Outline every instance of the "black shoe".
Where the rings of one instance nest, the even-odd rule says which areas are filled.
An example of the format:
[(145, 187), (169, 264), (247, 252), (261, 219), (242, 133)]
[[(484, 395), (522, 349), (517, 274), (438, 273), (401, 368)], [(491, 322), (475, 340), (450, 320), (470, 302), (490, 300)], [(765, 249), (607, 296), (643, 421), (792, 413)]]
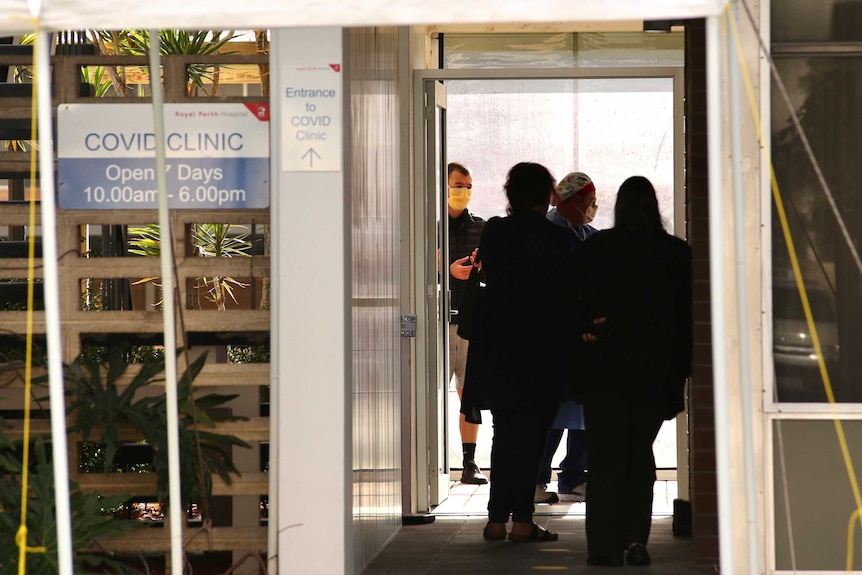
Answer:
[(591, 566), (622, 566), (624, 562), (621, 554), (617, 556), (589, 556), (586, 563)]
[(651, 559), (645, 545), (637, 543), (630, 546), (625, 553), (627, 564), (633, 566), (646, 566), (650, 565)]
[(461, 477), (461, 483), (476, 485), (481, 485), (489, 483), (487, 477), (483, 475), (475, 462), (471, 461), (465, 463), (464, 466)]

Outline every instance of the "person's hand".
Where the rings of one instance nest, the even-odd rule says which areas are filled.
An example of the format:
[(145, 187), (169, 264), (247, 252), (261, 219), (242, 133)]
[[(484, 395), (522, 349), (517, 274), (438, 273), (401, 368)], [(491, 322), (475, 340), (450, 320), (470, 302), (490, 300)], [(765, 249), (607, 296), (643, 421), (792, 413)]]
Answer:
[(470, 256), (470, 263), (481, 271), (482, 269), (482, 264), (479, 258), (478, 253), (478, 248), (475, 248)]
[(450, 266), (450, 272), (453, 277), (457, 279), (464, 280), (468, 279), (473, 266), (470, 263), (471, 256), (465, 256), (454, 261)]
[[(600, 338), (596, 335), (590, 332), (582, 334), (582, 340), (586, 343), (593, 343), (597, 342)], [(595, 325), (599, 325), (605, 323), (607, 319), (606, 317), (601, 317), (597, 318), (594, 318), (593, 323)]]

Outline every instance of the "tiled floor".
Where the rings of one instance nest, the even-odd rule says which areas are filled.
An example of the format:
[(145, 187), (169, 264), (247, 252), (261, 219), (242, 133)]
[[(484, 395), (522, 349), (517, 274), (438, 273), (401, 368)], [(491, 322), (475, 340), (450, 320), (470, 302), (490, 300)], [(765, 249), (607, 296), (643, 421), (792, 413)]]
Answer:
[(652, 532), (649, 547), (653, 562), (650, 567), (590, 567), (586, 565), (585, 503), (537, 505), (536, 522), (558, 533), (560, 537), (557, 542), (520, 544), (504, 541), (491, 543), (482, 539), (481, 532), (486, 520), (486, 510), (489, 487), (464, 485), (459, 482), (452, 482), (450, 497), (434, 510), (434, 522), (421, 525), (405, 525), (391, 543), (363, 573), (367, 575), (404, 575), (418, 573), (437, 575), (509, 575), (548, 572), (591, 574), (638, 573), (644, 575), (673, 575), (715, 573), (715, 569), (694, 565), (691, 537), (675, 537), (672, 532), (672, 518), (673, 500), (676, 495), (676, 482), (658, 481), (656, 487)]
[[(458, 481), (451, 481), (450, 486), (450, 493), (448, 498), (433, 510), (435, 516), (480, 516), (484, 517), (487, 513), (487, 505), (489, 493), (489, 484), (479, 486), (462, 484)], [(677, 498), (677, 483), (673, 481), (656, 481), (654, 492), (653, 517), (668, 516), (673, 516), (673, 500)], [(536, 514), (543, 516), (554, 516), (585, 517), (585, 504), (559, 502), (551, 505), (541, 504), (536, 506)], [(548, 486), (548, 490), (556, 491), (556, 482), (552, 481)], [(456, 479), (459, 475), (453, 473)]]

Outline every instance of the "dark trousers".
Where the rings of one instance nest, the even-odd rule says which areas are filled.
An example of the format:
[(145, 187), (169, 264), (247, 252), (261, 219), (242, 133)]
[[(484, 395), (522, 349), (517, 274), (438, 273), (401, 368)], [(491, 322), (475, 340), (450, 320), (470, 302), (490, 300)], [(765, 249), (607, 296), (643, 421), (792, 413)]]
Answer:
[(493, 418), (493, 439), (491, 451), (491, 472), (490, 495), (488, 507), (490, 521), (506, 523), (510, 517), (514, 521), (531, 523), (534, 509), (533, 501), (539, 466), (550, 427), (554, 420), (559, 404), (552, 403), (544, 406), (491, 410)]
[(613, 396), (599, 394), (584, 398), (584, 409), (590, 477), (586, 506), (586, 530), (589, 555), (595, 557), (619, 556), (629, 543), (647, 543), (650, 531), (654, 484), (656, 479), (655, 462), (652, 446), (663, 421), (659, 407), (651, 402), (617, 395)]
[(563, 431), (567, 432), (566, 455), (560, 463), (560, 471), (558, 475), (558, 491), (567, 492), (587, 481), (587, 458), (586, 435), (585, 430), (574, 430), (550, 429), (543, 457), (540, 466), (537, 484), (546, 484), (550, 482), (552, 466), (552, 459), (562, 439)]

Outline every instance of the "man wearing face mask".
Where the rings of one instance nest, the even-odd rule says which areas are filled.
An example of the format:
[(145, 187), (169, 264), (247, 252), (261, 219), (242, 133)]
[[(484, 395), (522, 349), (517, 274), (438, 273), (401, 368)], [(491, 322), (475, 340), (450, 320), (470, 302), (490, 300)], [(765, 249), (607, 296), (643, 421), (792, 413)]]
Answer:
[[(467, 207), (472, 195), (472, 176), (469, 168), (460, 162), (449, 162), (448, 167), (448, 235), (451, 305), (453, 311), (458, 310), (463, 293), (464, 285), (470, 274), (485, 221), (469, 211)], [(476, 444), (478, 436), (479, 425), (466, 422), (463, 412), (459, 416), (459, 427), (462, 443), (463, 464), (461, 482), (476, 485), (486, 484), (489, 480), (481, 471), (475, 461)], [(459, 401), (462, 398), (466, 365), (468, 341), (457, 335), (458, 314), (450, 315), (449, 336), (450, 382), (454, 375)]]
[[(586, 495), (587, 466), (586, 437), (584, 429), (582, 407), (573, 401), (567, 401), (562, 403), (549, 435), (539, 472), (534, 500), (537, 503), (554, 503), (561, 500), (565, 502), (584, 502)], [(590, 223), (597, 213), (596, 192), (595, 186), (589, 176), (581, 172), (572, 172), (562, 179), (557, 186), (552, 198), (552, 207), (546, 216), (549, 220), (572, 231), (578, 244), (597, 231)], [(566, 455), (560, 464), (557, 492), (547, 491), (547, 486), (551, 476), (552, 459), (562, 439), (563, 430), (567, 430)]]

